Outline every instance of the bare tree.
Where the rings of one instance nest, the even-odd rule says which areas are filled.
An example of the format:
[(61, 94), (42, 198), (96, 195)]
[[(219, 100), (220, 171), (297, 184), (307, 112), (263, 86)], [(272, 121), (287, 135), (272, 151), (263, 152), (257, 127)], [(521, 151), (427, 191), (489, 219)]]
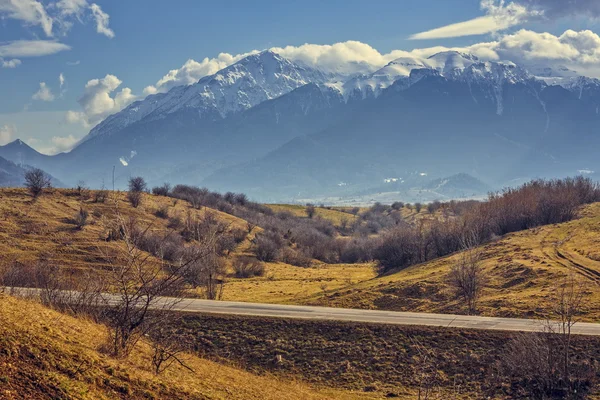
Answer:
[[(109, 299), (112, 304), (109, 320), (112, 336), (111, 348), (116, 356), (126, 356), (141, 337), (160, 324), (166, 312), (173, 309), (180, 301), (176, 297), (182, 290), (187, 270), (195, 263), (207, 256), (202, 246), (196, 246), (181, 252), (178, 262), (170, 263), (160, 256), (161, 252), (156, 252), (154, 257), (150, 254), (139, 249), (136, 243), (143, 240), (149, 233), (152, 225), (148, 225), (145, 229), (135, 229), (135, 224), (125, 221), (120, 215), (117, 207), (116, 218), (124, 245), (119, 247), (116, 253), (107, 248), (103, 255), (110, 266), (107, 283), (116, 293)], [(169, 235), (164, 235), (163, 242), (167, 242)]]
[(171, 334), (167, 329), (163, 323), (162, 325), (156, 327), (153, 332), (149, 333), (152, 339), (152, 363), (155, 375), (156, 373), (157, 376), (176, 363), (187, 369), (191, 372), (195, 371), (185, 363), (184, 356), (187, 349), (178, 341), (174, 340)]
[(584, 304), (586, 291), (586, 285), (584, 281), (576, 278), (574, 274), (571, 274), (560, 282), (553, 291), (553, 295), (551, 301), (553, 307), (550, 319), (557, 321), (557, 323), (547, 322), (547, 331), (556, 335), (561, 343), (562, 355), (561, 365), (564, 379), (568, 382), (571, 380), (571, 353), (572, 327), (578, 322), (582, 312), (582, 308)]
[(129, 188), (128, 195), (128, 199), (133, 207), (136, 208), (140, 205), (142, 197), (143, 192), (146, 190), (147, 186), (145, 180), (141, 177), (133, 177), (129, 179), (128, 188)]
[(463, 246), (464, 250), (458, 257), (458, 259), (452, 267), (448, 277), (448, 281), (453, 288), (457, 297), (461, 299), (466, 303), (469, 314), (475, 314), (477, 310), (477, 304), (483, 290), (488, 281), (488, 277), (482, 265), (482, 252), (471, 244), (476, 240), (471, 238), (466, 240)]
[(306, 207), (305, 211), (308, 217), (312, 219), (314, 216), (316, 212), (316, 209), (314, 205), (312, 204), (307, 204)]
[(418, 400), (427, 400), (437, 398), (436, 391), (439, 393), (440, 380), (441, 378), (439, 370), (437, 355), (435, 349), (426, 347), (415, 338), (411, 338), (412, 346), (416, 351), (418, 355), (414, 358), (415, 362), (414, 374), (418, 385)]
[(570, 275), (556, 285), (551, 299), (553, 306), (543, 327), (543, 331), (539, 333), (518, 334), (509, 342), (500, 362), (500, 379), (504, 382), (511, 381), (516, 395), (529, 398), (542, 399), (553, 398), (582, 399), (592, 390), (597, 380), (596, 367), (593, 360), (580, 354), (577, 358), (572, 356), (572, 329), (581, 314), (585, 299), (586, 287), (584, 282)]
[(46, 189), (51, 187), (51, 180), (49, 176), (42, 170), (38, 168), (34, 168), (27, 171), (24, 176), (25, 180), (25, 185), (35, 199)]

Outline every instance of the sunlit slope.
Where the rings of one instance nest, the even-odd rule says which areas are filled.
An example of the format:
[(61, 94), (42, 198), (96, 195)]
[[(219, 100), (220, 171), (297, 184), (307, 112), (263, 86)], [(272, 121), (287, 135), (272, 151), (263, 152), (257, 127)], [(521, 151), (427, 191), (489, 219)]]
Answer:
[(55, 312), (30, 302), (0, 294), (0, 399), (41, 399), (58, 398), (81, 399), (288, 399), (359, 399), (374, 398), (367, 395), (321, 389), (316, 391), (303, 384), (269, 376), (258, 376), (244, 371), (201, 359), (191, 354), (184, 356), (185, 362), (194, 372), (177, 365), (158, 376), (152, 372), (151, 348), (145, 341), (139, 345), (130, 357), (124, 360), (116, 360), (102, 352), (102, 346), (107, 339), (107, 331), (103, 326)]
[[(535, 317), (543, 318), (552, 306), (551, 294), (562, 279), (572, 274), (586, 283), (589, 296), (586, 302), (584, 319), (594, 321), (600, 320), (600, 202), (581, 209), (580, 218), (573, 221), (510, 234), (481, 248), (484, 267), (490, 280), (483, 294), (479, 308), (481, 314), (492, 316)], [(350, 288), (332, 291), (309, 299), (306, 303), (348, 307), (409, 311), (456, 313), (465, 312), (463, 305), (455, 299), (447, 280), (448, 272), (461, 255), (456, 254), (357, 284)]]

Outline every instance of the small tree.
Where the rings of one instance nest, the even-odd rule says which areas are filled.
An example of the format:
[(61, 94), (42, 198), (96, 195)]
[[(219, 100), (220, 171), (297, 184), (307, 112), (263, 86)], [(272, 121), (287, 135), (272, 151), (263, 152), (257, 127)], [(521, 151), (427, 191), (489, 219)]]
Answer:
[(508, 343), (500, 361), (497, 387), (509, 381), (516, 394), (521, 398), (529, 398), (544, 399), (551, 398), (584, 399), (593, 390), (597, 380), (597, 368), (594, 360), (580, 354), (575, 357), (572, 356), (572, 329), (582, 312), (586, 290), (583, 282), (570, 276), (556, 285), (552, 292), (552, 309), (543, 327), (543, 332), (524, 334), (518, 334)]
[(109, 326), (111, 327), (112, 339), (111, 347), (115, 356), (127, 356), (140, 338), (162, 324), (165, 317), (179, 302), (176, 297), (184, 287), (184, 278), (190, 268), (208, 255), (206, 249), (214, 246), (195, 246), (187, 251), (182, 251), (178, 260), (172, 263), (161, 257), (161, 248), (167, 244), (170, 238), (168, 234), (158, 240), (156, 244), (159, 248), (154, 253), (154, 257), (139, 248), (140, 244), (146, 241), (152, 226), (141, 229), (132, 221), (125, 221), (116, 208), (116, 226), (124, 243), (115, 254), (114, 247), (107, 247), (104, 257), (110, 266), (107, 276), (107, 284), (116, 292), (111, 300), (113, 306), (109, 315)]
[(155, 374), (159, 375), (171, 366), (176, 363), (190, 371), (194, 372), (192, 368), (187, 365), (184, 360), (185, 353), (189, 348), (178, 340), (174, 340), (172, 333), (167, 325), (173, 325), (175, 322), (173, 317), (166, 316), (165, 323), (155, 327), (149, 334), (152, 340), (152, 366)]
[(165, 183), (161, 186), (153, 187), (152, 192), (154, 195), (163, 196), (167, 196), (170, 194), (171, 188), (170, 184), (169, 183)]
[(306, 205), (306, 209), (305, 211), (308, 217), (308, 218), (312, 219), (314, 216), (316, 212), (316, 209), (314, 205), (312, 204), (308, 204)]
[(422, 208), (422, 204), (418, 202), (414, 204), (414, 207), (417, 213), (420, 213)]
[(128, 188), (129, 186), (128, 199), (133, 207), (136, 208), (141, 204), (142, 194), (146, 189), (147, 187), (145, 180), (141, 177), (133, 177), (129, 179)]
[(24, 176), (25, 180), (25, 185), (35, 199), (41, 194), (42, 194), (44, 190), (51, 187), (51, 180), (49, 176), (42, 170), (38, 168), (34, 168), (27, 171)]
[(482, 257), (481, 252), (473, 247), (469, 246), (464, 246), (465, 250), (459, 255), (459, 259), (452, 267), (448, 277), (450, 284), (455, 291), (456, 296), (464, 301), (467, 306), (469, 314), (476, 314), (477, 304), (483, 289), (487, 283), (488, 278), (481, 261)]

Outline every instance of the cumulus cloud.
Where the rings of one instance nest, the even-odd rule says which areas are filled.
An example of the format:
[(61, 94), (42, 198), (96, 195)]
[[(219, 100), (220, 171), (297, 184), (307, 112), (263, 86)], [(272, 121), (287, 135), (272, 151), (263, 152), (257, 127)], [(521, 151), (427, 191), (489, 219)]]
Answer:
[(582, 16), (595, 18), (600, 16), (600, 0), (521, 0), (509, 1), (503, 0), (481, 0), (480, 5), (485, 15), (467, 21), (456, 23), (412, 35), (409, 39), (434, 39), (478, 35), (497, 32), (521, 25), (529, 20), (538, 20), (547, 19), (552, 20), (572, 16)]
[(70, 111), (65, 115), (68, 122), (73, 123), (78, 122), (87, 127), (93, 127), (109, 115), (118, 112), (137, 99), (130, 88), (125, 88), (115, 93), (115, 92), (123, 82), (115, 76), (110, 74), (101, 79), (94, 79), (87, 82), (83, 95), (78, 101), (83, 109), (81, 112), (74, 111)]
[(190, 58), (181, 68), (171, 70), (154, 85), (146, 87), (143, 92), (146, 94), (153, 94), (159, 92), (165, 92), (176, 86), (193, 84), (204, 76), (211, 75), (251, 54), (257, 53), (259, 51), (253, 51), (248, 53), (233, 55), (226, 53), (221, 53), (215, 58), (204, 58), (200, 63)]
[(6, 43), (0, 45), (0, 57), (36, 57), (49, 55), (70, 49), (71, 47), (65, 44), (51, 40), (18, 40)]
[(100, 6), (94, 3), (90, 4), (87, 0), (62, 0), (55, 2), (49, 2), (45, 5), (41, 1), (35, 0), (0, 0), (0, 17), (8, 18), (22, 21), (24, 25), (31, 26), (40, 26), (47, 37), (53, 37), (55, 26), (59, 34), (66, 34), (71, 28), (75, 22), (85, 23), (90, 19), (95, 22), (97, 32), (110, 38), (115, 36), (114, 31), (109, 28), (109, 22), (110, 16), (102, 10)]
[(53, 35), (52, 31), (53, 19), (48, 15), (44, 6), (41, 2), (34, 0), (0, 0), (0, 14), (4, 14), (9, 18), (19, 20), (29, 25), (39, 25), (47, 36), (52, 37)]
[(3, 60), (5, 59), (0, 58), (0, 62), (3, 68), (15, 68), (17, 67), (22, 63), (21, 60), (17, 59)]
[(12, 141), (13, 141), (16, 136), (17, 129), (15, 125), (13, 124), (9, 124), (11, 125), (5, 125), (1, 127), (0, 128), (0, 145), (4, 145)]
[(115, 34), (113, 30), (108, 27), (109, 23), (109, 16), (107, 13), (103, 12), (100, 6), (94, 3), (90, 7), (94, 19), (96, 23), (96, 29), (98, 33), (106, 36), (109, 38), (114, 38)]
[(37, 100), (49, 102), (54, 101), (55, 97), (51, 90), (46, 84), (45, 82), (40, 82), (39, 87), (39, 89), (32, 97), (33, 100)]
[(63, 152), (67, 152), (71, 150), (80, 140), (72, 135), (61, 137), (63, 136), (53, 136), (51, 140), (52, 146), (43, 150), (44, 154), (53, 155)]
[(60, 73), (59, 75), (59, 79), (60, 89), (62, 89), (66, 81), (65, 82), (65, 78), (63, 74), (64, 73)]

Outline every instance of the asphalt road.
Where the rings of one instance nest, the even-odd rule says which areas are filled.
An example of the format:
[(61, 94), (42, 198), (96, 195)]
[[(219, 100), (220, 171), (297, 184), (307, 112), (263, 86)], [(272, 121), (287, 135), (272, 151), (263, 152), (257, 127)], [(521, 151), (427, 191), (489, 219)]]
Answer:
[[(191, 299), (160, 298), (155, 300), (152, 309), (166, 309), (190, 313), (269, 317), (274, 318), (285, 318), (311, 320), (344, 321), (367, 323), (454, 328), (523, 332), (541, 332), (549, 325), (546, 321), (527, 319), (501, 318), (444, 314), (438, 314), (368, 310), (288, 305), (283, 305)], [(573, 334), (593, 336), (600, 336), (600, 324), (578, 322), (571, 329)], [(9, 289), (15, 294), (29, 296), (36, 295), (39, 291), (35, 289), (14, 289)], [(118, 296), (105, 294), (103, 296), (107, 302), (113, 304), (118, 300)], [(553, 323), (554, 329), (558, 327), (558, 323)]]
[[(278, 305), (190, 299), (185, 299), (176, 305), (173, 310), (196, 313), (209, 313), (226, 315), (253, 316), (315, 320), (342, 321), (403, 325), (474, 329), (506, 331), (539, 332), (544, 330), (547, 325), (546, 321), (523, 319), (486, 317), (440, 314), (367, 310), (304, 306)], [(576, 323), (572, 328), (572, 333), (581, 335), (600, 336), (600, 324), (590, 323)]]

